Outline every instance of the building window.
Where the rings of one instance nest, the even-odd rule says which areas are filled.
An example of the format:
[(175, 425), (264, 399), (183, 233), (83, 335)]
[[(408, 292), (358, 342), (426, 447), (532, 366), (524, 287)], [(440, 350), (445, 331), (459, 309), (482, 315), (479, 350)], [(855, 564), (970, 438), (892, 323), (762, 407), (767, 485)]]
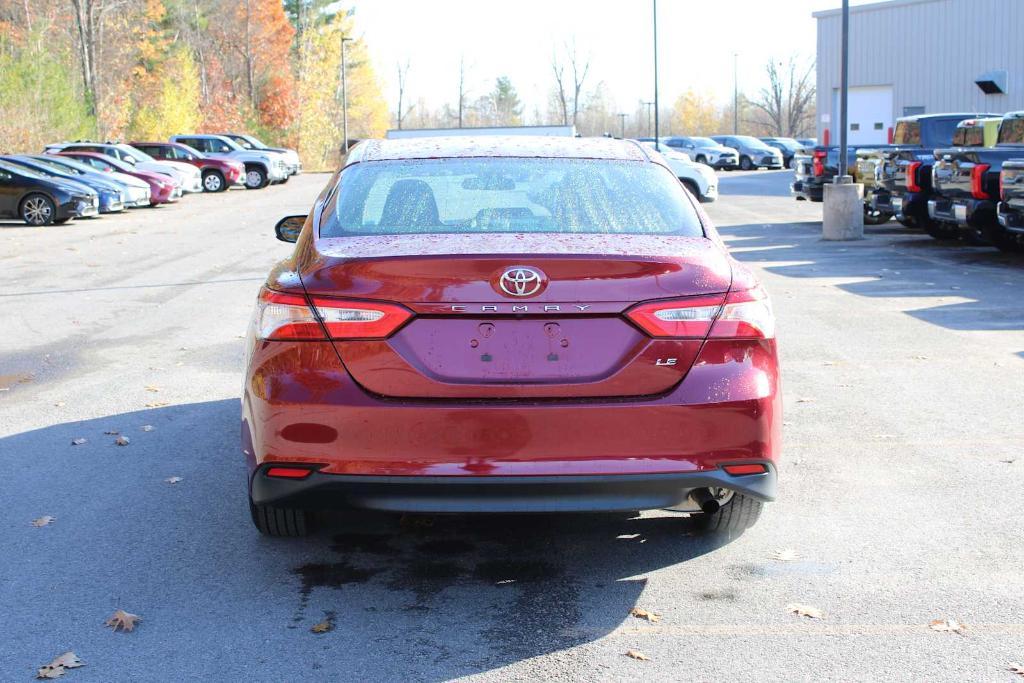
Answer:
[(850, 126), (850, 130), (853, 131), (859, 131), (859, 123), (851, 123)]
[(873, 126), (874, 130), (883, 130), (883, 123), (881, 122), (875, 122)]
[(911, 116), (920, 115), (925, 113), (925, 106), (905, 106), (903, 109), (903, 116)]

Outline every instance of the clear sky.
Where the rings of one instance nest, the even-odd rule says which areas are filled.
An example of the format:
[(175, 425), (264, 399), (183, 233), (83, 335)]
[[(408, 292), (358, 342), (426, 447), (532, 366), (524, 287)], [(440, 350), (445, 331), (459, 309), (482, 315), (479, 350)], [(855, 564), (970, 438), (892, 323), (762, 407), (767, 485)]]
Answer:
[[(621, 111), (634, 112), (637, 100), (653, 98), (651, 0), (355, 0), (355, 19), (368, 44), (392, 110), (397, 98), (397, 63), (409, 60), (406, 101), (415, 102), (421, 95), (432, 108), (457, 99), (458, 60), (464, 54), (468, 68), (469, 96), (476, 97), (490, 90), (497, 75), (509, 75), (529, 113), (536, 104), (544, 111), (551, 82), (551, 49), (575, 38), (578, 54), (591, 57), (587, 89), (603, 79)], [(764, 80), (764, 65), (770, 58), (785, 59), (794, 53), (809, 61), (814, 58), (816, 35), (812, 11), (839, 7), (840, 0), (659, 0), (658, 5), (660, 97), (668, 104), (689, 87), (709, 93), (723, 104), (731, 99), (733, 86), (733, 53), (738, 53), (739, 88), (753, 96)], [(852, 0), (852, 4), (865, 4), (866, 0)]]

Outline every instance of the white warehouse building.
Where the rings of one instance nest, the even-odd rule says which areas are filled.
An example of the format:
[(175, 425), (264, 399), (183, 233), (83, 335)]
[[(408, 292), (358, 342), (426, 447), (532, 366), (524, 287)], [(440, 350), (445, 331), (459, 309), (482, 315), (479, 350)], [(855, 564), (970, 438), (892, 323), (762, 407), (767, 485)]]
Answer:
[[(849, 27), (849, 60), (848, 139), (851, 144), (885, 143), (897, 117), (917, 114), (955, 112), (983, 112), (1000, 113), (1024, 109), (1024, 0), (892, 0), (850, 7)], [(838, 144), (840, 67), (841, 53), (841, 9), (834, 9), (813, 13), (817, 23), (817, 135), (822, 142), (827, 132), (832, 145)]]

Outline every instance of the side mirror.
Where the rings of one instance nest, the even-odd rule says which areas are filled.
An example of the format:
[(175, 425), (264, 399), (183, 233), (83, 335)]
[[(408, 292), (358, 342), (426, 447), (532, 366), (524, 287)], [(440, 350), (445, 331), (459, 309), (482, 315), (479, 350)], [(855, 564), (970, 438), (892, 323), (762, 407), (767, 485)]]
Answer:
[(307, 215), (294, 215), (292, 216), (287, 216), (278, 221), (275, 227), (275, 232), (277, 239), (286, 242), (292, 243), (296, 242), (307, 218)]

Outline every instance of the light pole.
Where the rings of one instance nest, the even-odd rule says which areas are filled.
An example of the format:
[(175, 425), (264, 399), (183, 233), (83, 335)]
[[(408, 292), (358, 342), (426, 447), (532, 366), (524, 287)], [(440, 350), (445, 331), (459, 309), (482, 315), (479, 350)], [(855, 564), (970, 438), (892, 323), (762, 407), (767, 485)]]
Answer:
[(734, 89), (733, 106), (734, 110), (733, 123), (733, 131), (734, 135), (738, 135), (738, 86), (737, 67), (738, 53), (733, 53), (734, 61)]
[(657, 38), (657, 0), (652, 0), (653, 8), (653, 40), (654, 58), (653, 62), (654, 70), (654, 139), (655, 149), (660, 151), (659, 140), (659, 117), (658, 104), (659, 100), (658, 83), (658, 61)]
[(846, 178), (848, 172), (847, 165), (848, 146), (847, 142), (848, 82), (849, 0), (843, 0), (842, 5), (841, 38), (841, 73), (840, 96), (840, 143), (839, 172), (834, 182), (850, 182), (850, 178)]
[(620, 138), (623, 139), (625, 138), (625, 119), (627, 115), (626, 113), (620, 113), (616, 115), (620, 118)]
[(840, 97), (839, 128), (840, 132), (839, 171), (833, 182), (824, 185), (823, 206), (822, 237), (826, 240), (843, 240), (862, 239), (864, 235), (864, 213), (862, 199), (863, 185), (853, 183), (851, 177), (847, 173), (847, 156), (848, 152), (847, 139), (848, 59), (849, 19), (849, 0), (842, 0), (840, 87)]
[(345, 44), (353, 39), (343, 35), (341, 38), (341, 80), (342, 101), (343, 117), (343, 141), (342, 154), (347, 155), (349, 144), (348, 124), (347, 113), (347, 73), (346, 51)]

